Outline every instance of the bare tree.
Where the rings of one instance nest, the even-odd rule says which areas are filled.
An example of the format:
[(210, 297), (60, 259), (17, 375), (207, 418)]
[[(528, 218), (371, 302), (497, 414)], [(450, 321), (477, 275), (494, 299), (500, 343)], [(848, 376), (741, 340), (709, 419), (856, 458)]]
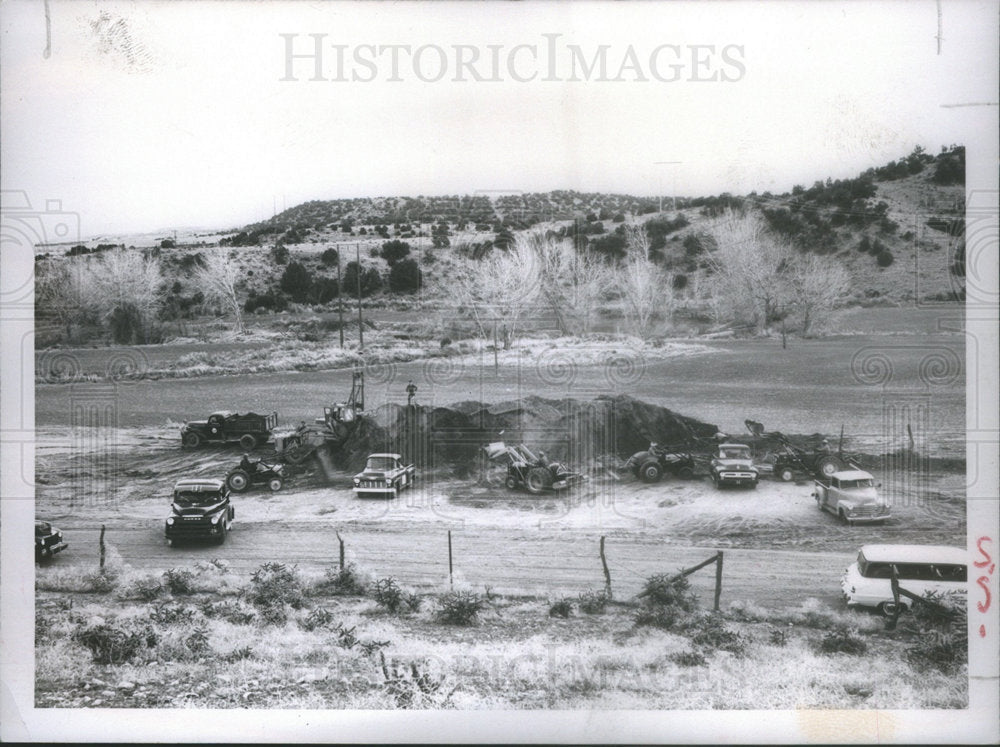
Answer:
[(233, 317), (234, 331), (243, 332), (245, 328), (243, 320), (242, 309), (237, 293), (237, 287), (239, 279), (239, 267), (227, 249), (218, 248), (206, 251), (204, 263), (196, 272), (194, 278), (195, 285), (201, 290), (208, 302), (218, 304)]
[(73, 338), (73, 326), (86, 319), (95, 317), (97, 296), (91, 289), (93, 285), (93, 274), (89, 269), (85, 260), (76, 258), (68, 258), (63, 260), (53, 260), (36, 264), (35, 291), (36, 314), (52, 314), (58, 321), (68, 341)]
[(539, 296), (540, 265), (538, 255), (527, 240), (518, 240), (507, 250), (494, 249), (482, 260), (465, 260), (456, 268), (456, 272), (443, 280), (446, 284), (441, 290), (458, 301), (474, 320), (482, 337), (488, 337), (495, 322), (500, 325), (499, 333), (503, 341), (504, 349), (509, 349), (516, 336), (521, 321)]
[(609, 266), (600, 258), (586, 251), (577, 251), (569, 240), (558, 241), (538, 232), (519, 240), (528, 241), (537, 253), (540, 273), (539, 293), (549, 307), (564, 335), (587, 334), (591, 329), (595, 310), (610, 286), (611, 274)]
[(163, 278), (158, 257), (151, 255), (146, 255), (134, 249), (117, 248), (104, 253), (96, 264), (90, 265), (96, 300), (113, 329), (123, 319), (122, 332), (129, 337), (141, 336), (143, 340), (148, 339), (163, 293)]
[(648, 236), (642, 224), (629, 224), (625, 226), (627, 255), (615, 272), (615, 286), (621, 295), (624, 314), (631, 330), (643, 340), (652, 333), (654, 321), (659, 313), (669, 318), (673, 311), (674, 299), (673, 278), (650, 259), (650, 248)]
[(847, 295), (851, 287), (851, 278), (845, 267), (832, 259), (814, 254), (798, 255), (788, 263), (786, 272), (790, 299), (802, 314), (802, 336), (808, 335), (814, 323), (819, 320), (822, 314), (829, 311), (839, 301)]
[(752, 325), (757, 332), (763, 332), (781, 299), (785, 283), (782, 277), (783, 267), (794, 255), (789, 247), (768, 233), (762, 219), (758, 214), (728, 211), (710, 225), (707, 230), (717, 247), (704, 255), (712, 274), (713, 298), (720, 315)]

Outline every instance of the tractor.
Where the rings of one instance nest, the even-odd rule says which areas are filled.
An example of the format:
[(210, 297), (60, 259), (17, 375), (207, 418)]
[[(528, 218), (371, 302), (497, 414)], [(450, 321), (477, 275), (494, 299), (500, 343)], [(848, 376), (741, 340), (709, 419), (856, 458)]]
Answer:
[(352, 374), (352, 390), (347, 402), (337, 403), (324, 407), (324, 417), (315, 419), (314, 424), (303, 423), (295, 430), (274, 434), (275, 451), (281, 461), (292, 464), (300, 464), (324, 445), (335, 449), (344, 444), (360, 423), (360, 415), (364, 410), (364, 371), (356, 368)]
[(762, 423), (746, 419), (745, 425), (753, 436), (755, 451), (760, 452), (758, 464), (762, 466), (771, 463), (773, 475), (786, 482), (794, 480), (797, 473), (803, 473), (824, 479), (837, 472), (847, 468), (853, 463), (851, 458), (844, 455), (841, 449), (834, 453), (825, 437), (813, 437), (804, 448), (792, 443), (789, 438), (779, 431), (766, 432)]
[(658, 482), (665, 473), (684, 479), (689, 479), (695, 476), (696, 464), (694, 455), (686, 451), (663, 446), (655, 442), (651, 442), (648, 450), (639, 452), (631, 456), (626, 462), (625, 467), (644, 482), (651, 483)]
[(505, 462), (507, 466), (507, 475), (504, 483), (508, 489), (524, 488), (530, 494), (537, 495), (547, 490), (562, 490), (585, 478), (581, 473), (571, 471), (564, 463), (547, 460), (543, 451), (537, 456), (526, 446), (522, 444), (510, 446), (501, 441), (488, 444), (483, 449), (490, 460)]

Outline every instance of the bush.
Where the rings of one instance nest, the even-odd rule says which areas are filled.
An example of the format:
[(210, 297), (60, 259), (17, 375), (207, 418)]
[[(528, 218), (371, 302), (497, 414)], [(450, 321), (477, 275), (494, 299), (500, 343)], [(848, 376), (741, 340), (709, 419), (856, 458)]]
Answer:
[(392, 613), (396, 613), (404, 602), (404, 593), (393, 577), (388, 577), (376, 580), (372, 588), (372, 596), (378, 604)]
[(438, 618), (441, 623), (467, 626), (475, 623), (479, 614), (486, 605), (486, 600), (474, 592), (466, 591), (452, 591), (441, 597), (438, 602), (439, 606)]
[(130, 623), (116, 623), (92, 626), (76, 631), (73, 635), (73, 640), (87, 648), (91, 653), (94, 663), (117, 665), (127, 663), (136, 657), (142, 649), (155, 646), (159, 639), (149, 625)]
[(906, 616), (902, 617), (899, 628), (902, 633), (916, 638), (916, 643), (907, 649), (906, 657), (911, 666), (920, 671), (933, 669), (946, 674), (957, 673), (968, 661), (967, 612), (965, 596), (962, 592), (950, 592), (946, 594), (931, 592), (924, 596), (934, 605), (915, 604)]
[(323, 580), (316, 584), (315, 590), (322, 593), (346, 596), (363, 596), (367, 588), (366, 582), (353, 563), (348, 563), (343, 569), (328, 569)]
[(422, 273), (416, 261), (412, 259), (404, 259), (393, 264), (390, 270), (388, 280), (390, 290), (395, 293), (412, 293), (422, 288)]
[(258, 295), (254, 293), (250, 293), (247, 300), (244, 305), (244, 311), (251, 314), (259, 308), (272, 311), (278, 312), (286, 310), (288, 306), (288, 300), (281, 292), (273, 289), (270, 289), (262, 294)]
[(190, 571), (171, 568), (163, 573), (164, 584), (170, 591), (173, 595), (182, 595), (194, 593), (194, 574)]
[(694, 650), (690, 651), (685, 651), (673, 654), (670, 658), (673, 662), (681, 666), (689, 667), (700, 666), (704, 666), (707, 662), (706, 657), (699, 651)]
[(838, 653), (842, 653), (852, 655), (859, 655), (864, 654), (867, 650), (867, 645), (865, 641), (847, 629), (839, 629), (827, 633), (823, 638), (820, 644), (820, 651), (827, 654)]
[(722, 650), (730, 652), (737, 656), (745, 656), (747, 641), (740, 633), (729, 629), (721, 615), (717, 614), (711, 614), (696, 623), (694, 627), (695, 632), (691, 639), (693, 643), (709, 651)]
[(578, 600), (578, 604), (581, 611), (587, 614), (599, 614), (604, 612), (608, 603), (610, 602), (610, 597), (605, 590), (597, 591), (591, 590), (579, 595)]
[(324, 250), (320, 257), (321, 261), (324, 265), (331, 266), (337, 265), (339, 258), (339, 253), (337, 249), (331, 247)]
[(257, 615), (250, 609), (240, 604), (234, 604), (230, 602), (214, 602), (206, 601), (200, 607), (200, 611), (205, 617), (210, 619), (217, 618), (222, 619), (235, 625), (246, 625), (252, 623)]
[(549, 609), (549, 616), (556, 617), (568, 618), (572, 613), (573, 606), (572, 601), (568, 598), (563, 598), (553, 603)]
[(302, 264), (296, 261), (292, 261), (287, 266), (280, 280), (279, 286), (281, 290), (288, 294), (293, 301), (300, 303), (305, 302), (308, 298), (312, 283), (311, 275)]
[(370, 267), (361, 269), (356, 261), (347, 263), (343, 277), (343, 291), (346, 296), (355, 296), (358, 292), (359, 272), (362, 297), (366, 297), (382, 289), (382, 279), (377, 269)]
[(697, 597), (690, 589), (690, 583), (686, 577), (673, 578), (665, 573), (649, 577), (646, 582), (642, 594), (645, 604), (673, 608), (689, 613), (695, 609), (697, 602)]
[(276, 621), (283, 618), (284, 606), (288, 605), (295, 609), (301, 609), (305, 604), (301, 580), (295, 566), (289, 568), (279, 563), (265, 563), (253, 573), (250, 587), (243, 591), (248, 602), (260, 610), (262, 618)]
[(893, 264), (894, 258), (893, 254), (887, 248), (876, 256), (877, 265), (880, 267), (887, 267)]
[(305, 620), (300, 621), (299, 626), (306, 631), (312, 631), (318, 628), (327, 628), (333, 623), (333, 613), (324, 608), (317, 608), (308, 615)]
[(379, 255), (391, 266), (407, 257), (410, 252), (410, 245), (406, 242), (398, 240), (383, 242)]
[(290, 255), (288, 249), (279, 244), (273, 246), (270, 251), (272, 258), (276, 264), (283, 265), (287, 263)]
[(164, 603), (156, 605), (150, 612), (149, 616), (152, 621), (161, 625), (168, 625), (180, 623), (186, 624), (192, 622), (194, 615), (194, 610), (183, 605), (172, 605)]

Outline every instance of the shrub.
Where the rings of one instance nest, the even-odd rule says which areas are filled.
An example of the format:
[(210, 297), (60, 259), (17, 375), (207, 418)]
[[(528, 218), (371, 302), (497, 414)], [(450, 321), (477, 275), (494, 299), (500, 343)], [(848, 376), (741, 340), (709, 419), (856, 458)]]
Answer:
[(696, 650), (684, 651), (673, 654), (670, 658), (673, 662), (681, 666), (689, 667), (700, 666), (704, 666), (707, 662), (706, 657), (700, 652)]
[(732, 653), (737, 656), (742, 656), (746, 654), (747, 640), (739, 633), (729, 629), (721, 615), (717, 614), (711, 614), (696, 623), (694, 627), (695, 632), (691, 639), (693, 643), (709, 651), (722, 650)]
[(410, 252), (410, 245), (406, 242), (398, 240), (383, 242), (379, 255), (391, 266), (407, 257)]
[(158, 638), (153, 630), (147, 625), (122, 623), (94, 625), (77, 631), (72, 636), (75, 641), (89, 650), (95, 663), (118, 665), (129, 662), (137, 656), (143, 648), (156, 646)]
[(876, 256), (877, 265), (880, 267), (887, 267), (893, 264), (894, 258), (892, 252), (887, 249), (885, 249)]
[(467, 626), (475, 623), (479, 614), (486, 605), (486, 601), (479, 595), (470, 591), (453, 591), (445, 594), (439, 600), (438, 618), (441, 623)]
[(820, 644), (820, 651), (827, 654), (838, 653), (842, 653), (852, 655), (859, 655), (864, 654), (867, 650), (867, 643), (848, 629), (839, 629), (827, 633), (823, 638)]
[(188, 623), (192, 621), (194, 614), (194, 610), (183, 605), (172, 605), (164, 603), (157, 605), (150, 611), (149, 616), (152, 621), (162, 625), (169, 625), (177, 623)]
[(363, 596), (367, 588), (366, 582), (353, 563), (348, 563), (343, 569), (328, 569), (323, 580), (316, 584), (315, 589), (322, 593), (345, 596)]
[(549, 609), (549, 616), (556, 617), (568, 618), (572, 613), (573, 606), (572, 601), (568, 598), (563, 598), (553, 603)]
[(199, 626), (192, 631), (184, 640), (185, 647), (192, 653), (196, 655), (201, 655), (211, 651), (211, 647), (208, 638), (207, 630), (204, 626)]
[(279, 285), (280, 289), (289, 295), (292, 300), (299, 303), (305, 302), (308, 298), (312, 282), (311, 274), (300, 262), (292, 261), (287, 266), (282, 275)]
[(677, 609), (684, 612), (690, 612), (694, 610), (697, 602), (697, 597), (690, 589), (690, 584), (687, 577), (673, 578), (665, 574), (658, 574), (647, 579), (641, 595), (647, 605), (663, 606)]
[(284, 605), (299, 609), (305, 606), (301, 579), (295, 566), (289, 568), (279, 563), (265, 563), (253, 573), (250, 587), (243, 591), (248, 602), (259, 609), (263, 618), (274, 620), (281, 619)]
[(392, 613), (397, 612), (404, 601), (404, 594), (402, 590), (398, 585), (394, 578), (389, 577), (376, 580), (372, 588), (372, 596), (379, 605), (385, 608)]
[(607, 605), (611, 600), (607, 592), (603, 590), (599, 591), (590, 590), (579, 595), (578, 600), (578, 604), (581, 611), (587, 614), (599, 614), (604, 612)]
[[(334, 266), (338, 263), (339, 253), (337, 249), (331, 247), (323, 251), (320, 258), (323, 264), (329, 266)], [(345, 232), (349, 231), (349, 228), (345, 230)]]
[(906, 616), (901, 617), (900, 632), (915, 638), (916, 642), (907, 649), (906, 657), (911, 666), (920, 671), (934, 669), (946, 674), (952, 674), (960, 670), (968, 661), (967, 614), (965, 595), (961, 592), (950, 592), (946, 594), (931, 592), (925, 596), (933, 605), (915, 604)]
[(422, 273), (416, 261), (412, 259), (404, 259), (397, 262), (391, 267), (388, 280), (390, 290), (395, 293), (412, 293), (422, 288)]
[(254, 657), (254, 652), (252, 648), (248, 646), (244, 646), (236, 649), (224, 655), (223, 658), (225, 661), (230, 663), (250, 659)]
[(219, 618), (236, 625), (246, 625), (252, 623), (257, 615), (252, 610), (240, 604), (234, 604), (230, 602), (213, 602), (205, 600), (200, 607), (201, 613), (207, 618)]
[(164, 572), (163, 576), (164, 584), (170, 591), (173, 595), (184, 595), (194, 593), (194, 574), (190, 571), (171, 568)]
[(330, 626), (333, 621), (333, 613), (324, 608), (317, 608), (310, 613), (305, 620), (299, 622), (301, 628), (307, 631), (312, 631), (318, 628), (325, 628)]
[(272, 258), (276, 264), (283, 265), (287, 263), (289, 258), (289, 250), (285, 247), (279, 244), (273, 246), (270, 251)]

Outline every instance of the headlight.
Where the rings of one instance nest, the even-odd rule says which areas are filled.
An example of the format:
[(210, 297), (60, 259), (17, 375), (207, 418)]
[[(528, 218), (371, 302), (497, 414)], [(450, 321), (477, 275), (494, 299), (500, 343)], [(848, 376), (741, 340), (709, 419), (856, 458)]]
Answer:
[(358, 478), (354, 478), (354, 485), (356, 486), (360, 485), (360, 479)]
[(166, 523), (169, 527), (169, 525), (173, 525), (175, 520), (173, 517), (171, 517), (166, 519)]
[(211, 523), (213, 524), (217, 524), (220, 520), (222, 518), (222, 514), (221, 513), (216, 515), (211, 519)]

